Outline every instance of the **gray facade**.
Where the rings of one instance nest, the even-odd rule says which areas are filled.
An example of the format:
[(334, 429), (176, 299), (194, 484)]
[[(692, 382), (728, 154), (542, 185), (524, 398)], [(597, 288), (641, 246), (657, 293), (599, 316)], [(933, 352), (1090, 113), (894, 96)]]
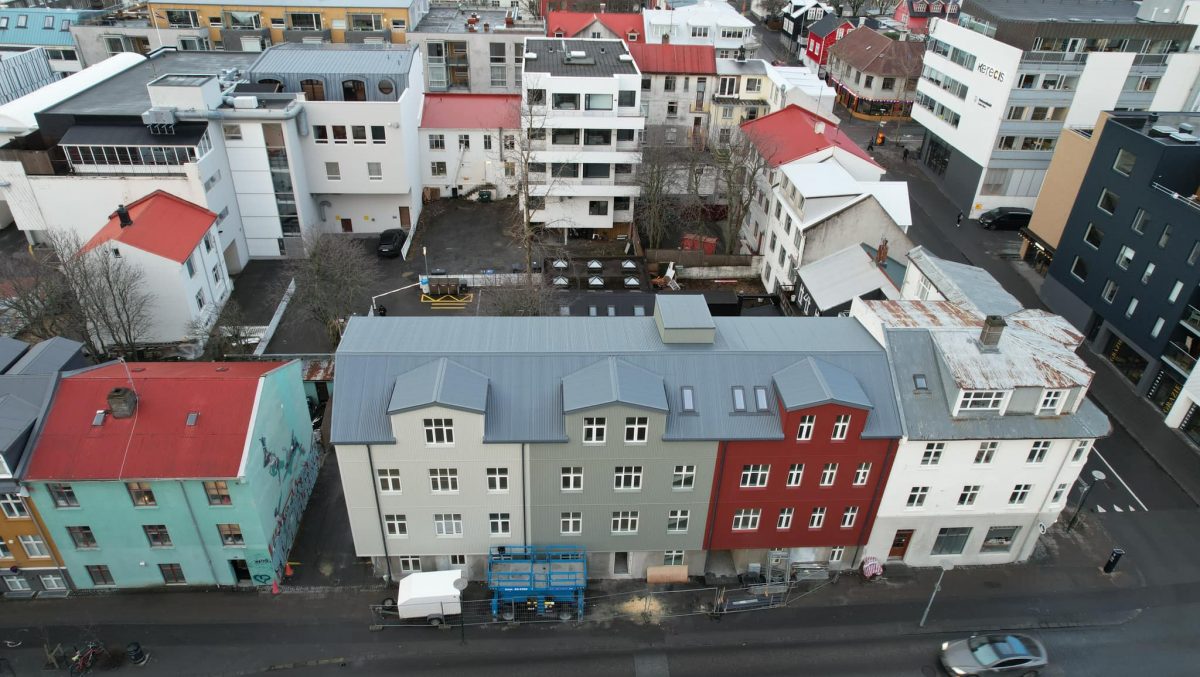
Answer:
[(414, 51), (411, 47), (386, 45), (304, 44), (281, 44), (266, 50), (249, 69), (247, 77), (253, 83), (280, 82), (285, 92), (304, 92), (310, 101), (397, 101), (408, 86)]
[(0, 104), (8, 102), (26, 95), (58, 79), (51, 68), (46, 49), (39, 47), (22, 52), (13, 53), (7, 52), (0, 53)]
[(525, 38), (545, 36), (545, 21), (530, 17), (515, 18), (512, 10), (473, 8), (465, 10), (448, 7), (433, 7), (407, 35), (408, 44), (419, 47), (426, 56), (426, 81), (429, 92), (442, 91), (505, 94), (520, 94)]

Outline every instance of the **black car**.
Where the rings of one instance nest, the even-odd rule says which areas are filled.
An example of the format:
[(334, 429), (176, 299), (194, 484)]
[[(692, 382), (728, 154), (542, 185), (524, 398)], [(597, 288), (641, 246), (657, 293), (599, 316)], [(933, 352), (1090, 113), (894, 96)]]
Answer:
[(403, 230), (397, 229), (388, 229), (380, 232), (377, 248), (377, 255), (381, 257), (387, 257), (392, 258), (400, 256), (406, 239), (407, 235)]
[(980, 215), (979, 222), (985, 229), (1012, 230), (1018, 230), (1029, 225), (1032, 215), (1030, 210), (1022, 208), (1001, 207), (987, 211)]

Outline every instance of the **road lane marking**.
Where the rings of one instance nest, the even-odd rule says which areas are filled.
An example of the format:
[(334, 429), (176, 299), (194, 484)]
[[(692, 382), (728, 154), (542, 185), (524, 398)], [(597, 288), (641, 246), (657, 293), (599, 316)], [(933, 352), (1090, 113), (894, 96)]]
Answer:
[(1117, 512), (1124, 512), (1120, 506), (1114, 504), (1113, 507), (1113, 509)]
[(1142, 509), (1148, 511), (1147, 507), (1141, 499), (1137, 496), (1123, 479), (1100, 453), (1097, 449), (1093, 449), (1093, 453), (1108, 467), (1112, 474), (1121, 484), (1135, 501), (1140, 505)]
[(1101, 506), (1097, 505), (1096, 508), (1097, 512), (1101, 513), (1108, 512)]

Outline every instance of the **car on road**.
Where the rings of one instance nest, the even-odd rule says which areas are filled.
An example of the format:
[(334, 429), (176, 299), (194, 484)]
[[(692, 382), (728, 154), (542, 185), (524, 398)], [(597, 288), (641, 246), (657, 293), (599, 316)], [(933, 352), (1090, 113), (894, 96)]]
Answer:
[(1002, 207), (987, 211), (980, 215), (978, 220), (981, 226), (990, 230), (1016, 230), (1029, 225), (1032, 215), (1032, 211), (1022, 208)]
[(392, 258), (400, 256), (407, 235), (402, 229), (388, 229), (380, 232), (377, 247), (377, 255), (381, 257), (387, 257)]
[(941, 645), (940, 662), (948, 674), (958, 677), (967, 676), (1018, 675), (1022, 677), (1034, 677), (1048, 664), (1044, 644), (1031, 636), (1017, 634), (987, 634), (974, 636), (967, 639), (948, 641)]

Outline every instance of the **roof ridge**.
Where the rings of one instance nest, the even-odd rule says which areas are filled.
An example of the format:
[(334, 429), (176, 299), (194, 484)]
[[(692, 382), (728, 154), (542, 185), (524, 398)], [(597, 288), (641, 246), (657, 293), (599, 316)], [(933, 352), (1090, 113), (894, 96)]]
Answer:
[(810, 356), (805, 357), (810, 363), (815, 375), (816, 379), (827, 397), (831, 398), (833, 397), (833, 393), (822, 370), (818, 360)]
[(449, 361), (447, 357), (439, 357), (436, 362), (437, 366), (435, 372), (435, 378), (433, 386), (433, 398), (434, 402), (440, 402), (440, 397), (445, 378), (446, 367)]

